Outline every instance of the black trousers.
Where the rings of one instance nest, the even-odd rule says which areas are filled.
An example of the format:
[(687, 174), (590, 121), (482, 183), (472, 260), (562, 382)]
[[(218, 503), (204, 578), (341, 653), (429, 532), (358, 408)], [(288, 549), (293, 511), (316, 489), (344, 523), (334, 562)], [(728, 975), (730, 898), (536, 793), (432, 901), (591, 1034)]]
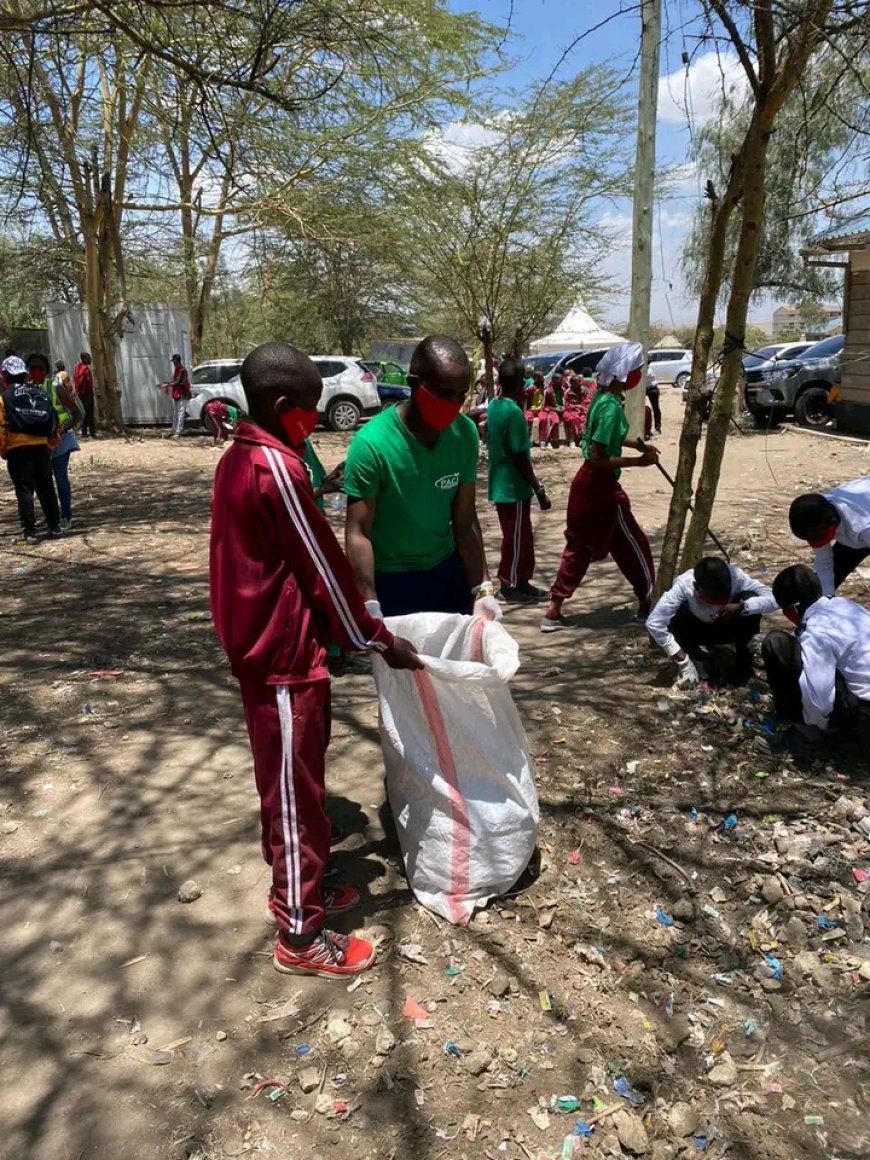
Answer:
[[(803, 667), (800, 641), (795, 635), (782, 631), (775, 631), (768, 634), (763, 641), (761, 653), (777, 716), (782, 720), (800, 724), (804, 722), (802, 697), (799, 682)], [(840, 729), (857, 734), (863, 742), (870, 743), (870, 702), (862, 701), (849, 691), (841, 676), (836, 675), (834, 706), (829, 723)]]
[(834, 541), (833, 546), (833, 554), (835, 589), (839, 587), (845, 580), (863, 561), (870, 553), (870, 548), (852, 548)]
[(662, 431), (662, 422), (660, 404), (660, 392), (657, 390), (647, 392), (647, 398), (653, 413), (654, 424), (654, 429), (658, 431)]
[(669, 629), (683, 650), (695, 661), (702, 660), (701, 648), (729, 645), (734, 646), (736, 653), (736, 670), (733, 678), (742, 682), (751, 677), (752, 665), (748, 644), (760, 630), (761, 615), (742, 615), (726, 622), (715, 621), (708, 623), (694, 616), (687, 604), (683, 604), (670, 621)]
[(34, 506), (34, 493), (38, 496), (49, 531), (60, 531), (60, 513), (51, 466), (50, 452), (47, 444), (11, 448), (7, 454), (8, 471), (15, 489), (21, 523), (26, 534), (35, 531), (36, 522)]
[(84, 418), (81, 428), (81, 434), (84, 435), (96, 436), (95, 411), (94, 395), (93, 391), (79, 396), (84, 410)]

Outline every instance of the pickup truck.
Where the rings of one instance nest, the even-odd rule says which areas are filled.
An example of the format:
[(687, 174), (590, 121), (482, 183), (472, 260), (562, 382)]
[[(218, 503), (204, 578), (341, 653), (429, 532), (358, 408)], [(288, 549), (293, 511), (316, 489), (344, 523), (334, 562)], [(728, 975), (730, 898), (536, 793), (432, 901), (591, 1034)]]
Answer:
[(785, 360), (776, 359), (758, 368), (745, 370), (744, 402), (759, 427), (766, 428), (792, 413), (799, 426), (824, 426), (831, 419), (831, 409), (828, 403), (828, 393), (841, 381), (844, 335), (824, 339), (811, 346), (799, 357)]

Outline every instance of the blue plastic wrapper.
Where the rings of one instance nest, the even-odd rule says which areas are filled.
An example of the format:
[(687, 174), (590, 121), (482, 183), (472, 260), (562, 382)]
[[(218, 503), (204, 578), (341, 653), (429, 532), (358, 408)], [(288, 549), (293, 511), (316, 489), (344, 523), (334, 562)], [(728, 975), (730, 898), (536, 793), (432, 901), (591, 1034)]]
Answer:
[(453, 1042), (449, 1040), (445, 1042), (443, 1050), (445, 1054), (456, 1057), (460, 1057), (462, 1053), (459, 1047)]
[(727, 832), (737, 827), (738, 821), (737, 815), (732, 813), (725, 818), (722, 824), (723, 827)]
[(829, 930), (836, 927), (836, 922), (823, 915), (819, 915), (817, 918), (817, 925), (820, 929)]
[(572, 1131), (571, 1135), (577, 1137), (590, 1138), (593, 1133), (593, 1127), (588, 1124), (585, 1121), (579, 1120)]
[(674, 919), (661, 909), (659, 908), (656, 912), (655, 919), (661, 924), (670, 927), (674, 926)]
[(613, 1082), (613, 1089), (616, 1094), (627, 1100), (634, 1107), (640, 1107), (644, 1105), (646, 1101), (646, 1097), (638, 1091), (634, 1089), (625, 1076), (620, 1076)]
[(783, 969), (780, 960), (773, 955), (767, 954), (765, 958), (766, 963), (770, 966), (774, 973), (773, 976), (774, 980), (780, 981), (782, 978)]

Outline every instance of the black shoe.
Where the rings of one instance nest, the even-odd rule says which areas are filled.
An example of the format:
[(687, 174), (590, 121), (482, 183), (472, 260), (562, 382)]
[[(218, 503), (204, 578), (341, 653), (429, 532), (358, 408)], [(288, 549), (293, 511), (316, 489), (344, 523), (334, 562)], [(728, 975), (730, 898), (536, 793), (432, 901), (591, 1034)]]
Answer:
[(825, 734), (815, 726), (803, 725), (791, 725), (780, 738), (761, 736), (755, 739), (757, 747), (773, 756), (781, 756), (790, 755), (797, 758), (811, 759), (823, 756), (827, 750)]
[(502, 599), (509, 603), (533, 603), (539, 601), (543, 595), (540, 591), (531, 587), (525, 588), (520, 586), (514, 587), (502, 585), (500, 591)]
[(58, 540), (64, 538), (64, 532), (59, 528), (49, 531), (48, 535), (48, 539), (53, 540)]
[(35, 545), (41, 542), (41, 537), (37, 534), (35, 530), (30, 531), (24, 531), (22, 537), (25, 543), (29, 545)]

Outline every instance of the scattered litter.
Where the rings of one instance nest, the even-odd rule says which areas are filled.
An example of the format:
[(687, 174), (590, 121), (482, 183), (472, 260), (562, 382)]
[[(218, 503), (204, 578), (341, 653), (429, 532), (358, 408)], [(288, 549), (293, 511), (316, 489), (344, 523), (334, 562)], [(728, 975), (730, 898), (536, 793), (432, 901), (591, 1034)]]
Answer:
[(89, 672), (89, 676), (92, 678), (103, 679), (117, 679), (123, 675), (123, 670), (97, 670)]
[(399, 944), (397, 947), (398, 954), (407, 961), (421, 965), (428, 965), (428, 960), (425, 956), (421, 944), (407, 943), (409, 944)]
[(674, 926), (674, 919), (660, 908), (656, 910), (655, 915), (656, 921), (665, 926), (670, 927)]
[(429, 1017), (429, 1013), (415, 998), (407, 997), (403, 1006), (402, 1012), (403, 1018), (414, 1020), (427, 1020)]
[(613, 1089), (615, 1093), (625, 1099), (634, 1107), (642, 1107), (646, 1102), (646, 1097), (632, 1086), (625, 1076), (619, 1076), (613, 1083)]
[(569, 1113), (577, 1111), (581, 1105), (581, 1101), (576, 1097), (572, 1095), (556, 1097), (554, 1105), (556, 1111), (564, 1113)]
[(610, 794), (616, 796), (623, 796), (625, 792), (624, 788), (616, 785), (612, 785), (609, 790)]
[(454, 1042), (449, 1040), (445, 1042), (443, 1049), (445, 1054), (459, 1058), (462, 1056), (462, 1052), (459, 1046)]
[(738, 824), (738, 818), (736, 814), (732, 813), (727, 816), (723, 821), (722, 826), (725, 831), (729, 831), (735, 829)]
[(127, 960), (121, 964), (121, 969), (123, 969), (137, 964), (145, 960), (148, 956), (148, 953), (139, 955)]
[(773, 972), (773, 979), (777, 981), (782, 981), (783, 969), (780, 960), (771, 954), (767, 954), (765, 957), (765, 961), (772, 970)]
[(539, 991), (539, 1001), (542, 1012), (550, 1012), (553, 1010), (551, 997), (547, 991)]
[(831, 930), (837, 928), (837, 923), (823, 915), (818, 915), (816, 921), (816, 925), (823, 930)]
[(302, 1057), (307, 1055), (311, 1052), (311, 1048), (309, 1044), (305, 1043), (296, 1046), (295, 1051), (296, 1055)]
[[(571, 865), (575, 865), (579, 864), (581, 857), (579, 849), (573, 849), (569, 855), (568, 860)], [(858, 879), (860, 881), (864, 879)], [(857, 874), (858, 872), (854, 872)]]
[(824, 1120), (821, 1115), (813, 1114), (806, 1114), (804, 1117), (804, 1125), (811, 1126), (824, 1127)]

